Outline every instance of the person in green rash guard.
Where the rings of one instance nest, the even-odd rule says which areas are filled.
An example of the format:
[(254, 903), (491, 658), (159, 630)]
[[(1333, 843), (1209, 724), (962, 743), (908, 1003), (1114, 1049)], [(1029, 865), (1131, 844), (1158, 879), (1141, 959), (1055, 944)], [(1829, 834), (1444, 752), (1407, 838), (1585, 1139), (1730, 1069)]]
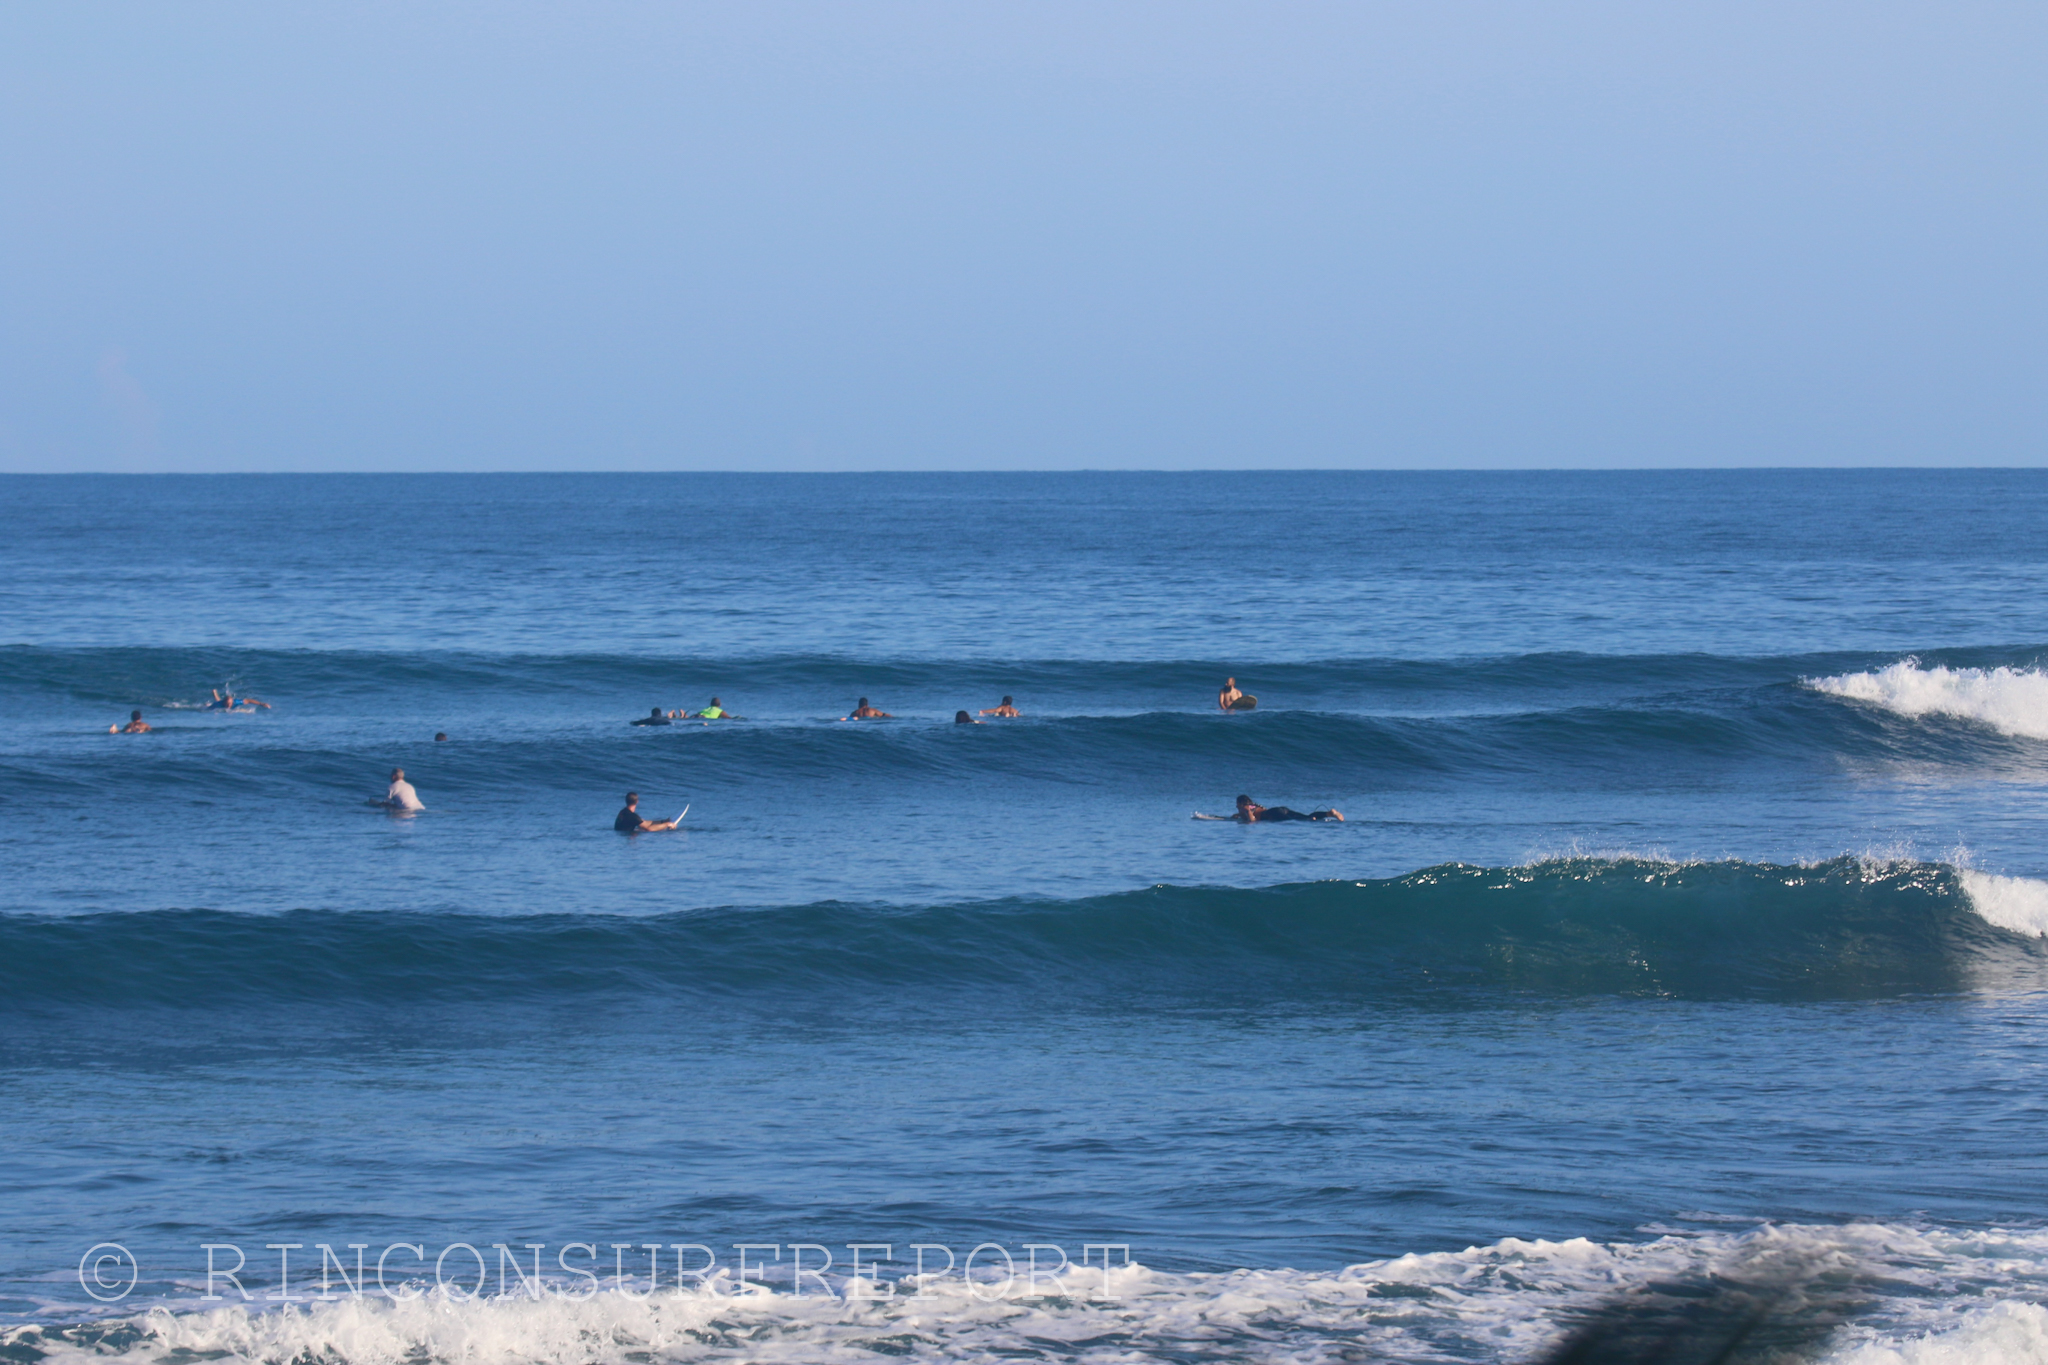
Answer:
[(707, 707), (692, 714), (685, 709), (670, 712), (671, 717), (677, 719), (739, 719), (723, 708), (719, 697), (713, 697)]

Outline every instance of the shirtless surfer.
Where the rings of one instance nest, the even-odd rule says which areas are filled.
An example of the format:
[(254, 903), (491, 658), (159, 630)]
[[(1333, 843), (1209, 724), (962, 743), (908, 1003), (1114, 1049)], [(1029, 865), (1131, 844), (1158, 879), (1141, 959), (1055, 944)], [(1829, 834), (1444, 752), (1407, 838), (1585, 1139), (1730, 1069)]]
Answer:
[(860, 697), (855, 709), (847, 716), (841, 720), (884, 718), (894, 718), (891, 714), (878, 710), (870, 705), (867, 697)]
[(1011, 696), (1005, 695), (998, 707), (980, 710), (979, 714), (983, 716), (994, 716), (1006, 718), (1017, 718), (1021, 716), (1021, 712), (1017, 709)]
[(638, 793), (628, 792), (625, 807), (615, 816), (614, 831), (628, 834), (672, 830), (677, 826), (674, 820), (651, 822), (641, 818), (637, 811)]
[(1330, 821), (1343, 822), (1345, 817), (1333, 808), (1304, 813), (1282, 806), (1264, 807), (1257, 804), (1247, 795), (1240, 794), (1236, 799), (1236, 814), (1227, 816), (1197, 814), (1195, 818), (1210, 820), (1232, 820), (1242, 823), (1275, 823), (1293, 821)]
[(390, 784), (387, 795), (382, 804), (395, 811), (414, 812), (424, 811), (425, 807), (413, 786), (407, 781), (402, 768), (396, 768), (392, 770)]
[(1234, 678), (1228, 678), (1218, 696), (1219, 709), (1227, 713), (1253, 709), (1256, 705), (1256, 699), (1242, 692), (1237, 686)]
[(124, 726), (110, 726), (109, 733), (132, 734), (150, 733), (152, 727), (142, 719), (142, 713), (139, 709), (131, 711), (131, 720)]

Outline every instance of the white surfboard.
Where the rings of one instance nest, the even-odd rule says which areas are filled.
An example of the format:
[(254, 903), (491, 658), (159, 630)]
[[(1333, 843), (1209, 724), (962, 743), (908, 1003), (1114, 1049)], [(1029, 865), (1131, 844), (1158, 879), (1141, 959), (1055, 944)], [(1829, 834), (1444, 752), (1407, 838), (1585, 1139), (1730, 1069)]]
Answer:
[(687, 814), (691, 806), (687, 803), (680, 814), (673, 820), (672, 824), (679, 825)]

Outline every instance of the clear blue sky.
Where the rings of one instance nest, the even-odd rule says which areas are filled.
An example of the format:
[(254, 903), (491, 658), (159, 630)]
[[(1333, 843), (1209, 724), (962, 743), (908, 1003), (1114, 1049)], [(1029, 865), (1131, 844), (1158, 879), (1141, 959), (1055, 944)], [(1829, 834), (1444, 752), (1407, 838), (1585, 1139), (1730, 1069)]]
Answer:
[(2048, 5), (2025, 3), (1256, 3), (146, 4), (46, 0), (0, 7), (0, 470), (741, 469), (2037, 464), (2048, 453)]

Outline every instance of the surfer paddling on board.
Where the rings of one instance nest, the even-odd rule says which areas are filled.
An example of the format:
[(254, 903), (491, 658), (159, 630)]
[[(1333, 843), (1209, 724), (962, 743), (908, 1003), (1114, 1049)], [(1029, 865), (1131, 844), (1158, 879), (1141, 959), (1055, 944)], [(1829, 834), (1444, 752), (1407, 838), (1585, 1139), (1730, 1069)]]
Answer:
[(1227, 678), (1223, 687), (1219, 692), (1218, 700), (1219, 708), (1225, 712), (1253, 710), (1257, 704), (1257, 698), (1239, 690), (1233, 678)]
[(650, 714), (646, 717), (635, 720), (629, 723), (634, 726), (666, 726), (672, 724), (671, 720), (662, 713), (658, 706), (651, 709)]
[(637, 811), (638, 793), (628, 792), (625, 807), (615, 816), (614, 827), (615, 831), (628, 834), (673, 830), (677, 825), (677, 820), (651, 822), (642, 818)]
[(1236, 799), (1236, 813), (1232, 815), (1209, 815), (1197, 813), (1194, 818), (1208, 820), (1228, 820), (1244, 823), (1273, 823), (1293, 821), (1330, 821), (1343, 822), (1345, 817), (1333, 808), (1304, 813), (1284, 806), (1264, 807), (1257, 804), (1247, 795), (1240, 794)]
[(891, 714), (872, 707), (866, 697), (860, 697), (855, 709), (847, 716), (840, 718), (844, 720), (859, 719), (894, 718)]
[(140, 710), (132, 710), (130, 721), (124, 726), (110, 726), (109, 733), (132, 734), (149, 733), (152, 728), (144, 721)]
[(995, 716), (1005, 718), (1017, 718), (1021, 716), (1021, 712), (1017, 709), (1011, 696), (1005, 695), (998, 707), (980, 710), (979, 714), (983, 716)]
[(382, 804), (395, 811), (418, 812), (426, 809), (413, 786), (406, 780), (404, 770), (398, 767), (392, 771), (389, 789)]
[(723, 709), (720, 698), (714, 696), (707, 707), (693, 714), (684, 708), (669, 713), (670, 719), (700, 719), (705, 720), (728, 719), (742, 719)]
[(230, 690), (224, 693), (221, 689), (213, 689), (213, 698), (203, 709), (228, 712), (241, 711), (248, 712), (258, 708), (265, 709), (272, 709), (270, 704), (262, 700), (247, 696), (238, 697)]

